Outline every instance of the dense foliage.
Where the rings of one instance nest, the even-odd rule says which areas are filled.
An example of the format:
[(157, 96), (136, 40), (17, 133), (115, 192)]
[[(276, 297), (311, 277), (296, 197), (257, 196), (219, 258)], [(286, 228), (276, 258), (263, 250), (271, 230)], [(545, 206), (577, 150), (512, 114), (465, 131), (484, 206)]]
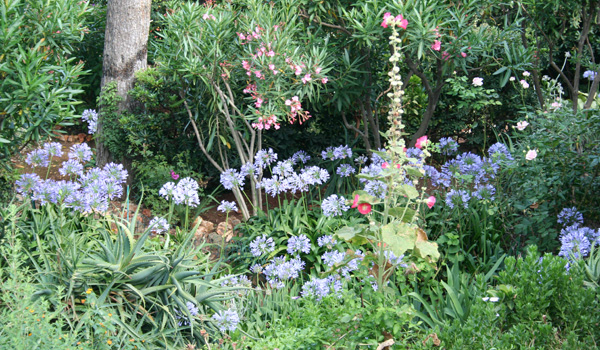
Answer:
[[(600, 76), (596, 60), (599, 1), (451, 1), (409, 0), (395, 3), (376, 0), (314, 2), (305, 0), (163, 1), (153, 3), (148, 69), (137, 72), (131, 111), (119, 112), (113, 84), (97, 92), (106, 3), (64, 0), (51, 2), (9, 0), (0, 5), (0, 166), (6, 189), (0, 208), (0, 347), (20, 349), (432, 349), (567, 349), (596, 348), (600, 338), (600, 207), (600, 100), (596, 97)], [(88, 84), (79, 129), (86, 129), (118, 159), (130, 160), (134, 174), (115, 162), (96, 166), (92, 143), (65, 144), (49, 139), (56, 125), (67, 126), (74, 118), (83, 83)], [(202, 219), (208, 212), (222, 221), (211, 231)], [(139, 215), (152, 212), (146, 223)]]

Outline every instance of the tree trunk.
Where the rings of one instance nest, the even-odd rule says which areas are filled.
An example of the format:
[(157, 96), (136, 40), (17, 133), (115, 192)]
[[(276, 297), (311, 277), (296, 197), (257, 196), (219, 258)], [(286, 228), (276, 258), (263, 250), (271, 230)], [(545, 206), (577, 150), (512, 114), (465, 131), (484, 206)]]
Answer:
[[(147, 47), (150, 24), (151, 0), (109, 0), (107, 4), (107, 13), (103, 60), (103, 73), (101, 85), (103, 88), (108, 82), (117, 81), (117, 93), (122, 99), (118, 106), (118, 112), (131, 111), (132, 103), (127, 93), (133, 86), (136, 71), (147, 68)], [(99, 141), (97, 149), (97, 163), (101, 166), (112, 160), (107, 148)], [(100, 118), (98, 133), (101, 139), (103, 133), (111, 132), (102, 128), (102, 110), (100, 110)], [(119, 160), (127, 167), (127, 160)]]

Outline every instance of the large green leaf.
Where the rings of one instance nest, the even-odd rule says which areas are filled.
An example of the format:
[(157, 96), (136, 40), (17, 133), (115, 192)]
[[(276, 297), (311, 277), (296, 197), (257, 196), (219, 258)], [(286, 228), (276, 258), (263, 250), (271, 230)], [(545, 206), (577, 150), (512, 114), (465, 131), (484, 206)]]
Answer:
[(403, 254), (408, 250), (414, 249), (417, 238), (416, 226), (414, 226), (403, 223), (394, 223), (394, 222), (381, 227), (383, 241), (395, 255), (399, 256)]

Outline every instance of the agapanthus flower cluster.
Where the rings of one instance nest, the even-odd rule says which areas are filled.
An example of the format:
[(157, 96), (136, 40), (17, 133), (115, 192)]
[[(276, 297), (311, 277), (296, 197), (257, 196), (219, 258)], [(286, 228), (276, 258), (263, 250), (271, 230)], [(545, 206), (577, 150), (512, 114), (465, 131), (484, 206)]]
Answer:
[(273, 252), (275, 248), (275, 244), (272, 238), (266, 236), (265, 234), (254, 239), (250, 244), (251, 253), (255, 257), (259, 257), (266, 254)]
[(224, 188), (228, 190), (232, 190), (234, 188), (241, 188), (244, 186), (244, 182), (245, 176), (236, 170), (234, 169), (226, 169), (220, 176), (220, 181)]
[(561, 247), (558, 255), (570, 260), (576, 259), (580, 259), (588, 255), (592, 247), (596, 245), (600, 245), (600, 230), (595, 230), (588, 227), (582, 227), (583, 221), (583, 215), (574, 207), (572, 208), (564, 208), (558, 216), (558, 222), (563, 225), (560, 235)]
[(235, 331), (240, 321), (239, 317), (236, 311), (231, 309), (222, 310), (214, 314), (212, 317), (213, 322), (218, 329), (222, 332), (228, 331)]
[(345, 159), (351, 159), (352, 157), (352, 151), (349, 146), (345, 145), (341, 145), (337, 147), (328, 147), (326, 150), (322, 151), (322, 158), (325, 160), (332, 160), (330, 161)]
[(305, 164), (312, 158), (304, 151), (300, 150), (295, 153), (294, 154), (292, 157), (293, 162), (296, 163), (301, 162), (304, 164)]
[(240, 288), (235, 291), (235, 294), (242, 296), (247, 294), (252, 287), (252, 283), (246, 275), (234, 276), (229, 275), (224, 277), (225, 279), (219, 284), (223, 287), (236, 288)]
[(284, 287), (284, 282), (290, 279), (294, 279), (298, 277), (300, 272), (304, 269), (305, 263), (299, 258), (292, 258), (288, 262), (284, 256), (280, 256), (272, 259), (263, 269), (263, 273), (271, 286), (279, 289)]
[(25, 162), (29, 165), (33, 167), (46, 167), (49, 165), (50, 161), (50, 157), (47, 151), (47, 150), (43, 149), (38, 149), (34, 150), (27, 155)]
[(488, 149), (488, 153), (493, 160), (496, 161), (510, 161), (514, 160), (514, 159), (511, 154), (507, 147), (507, 146), (502, 143), (496, 143)]
[(88, 126), (88, 133), (91, 134), (95, 134), (97, 130), (98, 115), (96, 111), (91, 109), (86, 109), (82, 114), (82, 119), (87, 122)]
[[(61, 174), (71, 176), (71, 180), (67, 181), (63, 180), (57, 181), (51, 179), (43, 180), (35, 174), (23, 174), (16, 182), (16, 191), (25, 196), (30, 195), (32, 199), (42, 205), (52, 204), (61, 205), (83, 213), (94, 212), (104, 212), (108, 209), (109, 201), (121, 197), (123, 193), (123, 185), (127, 177), (127, 172), (122, 165), (111, 163), (107, 164), (102, 168), (91, 168), (85, 171), (82, 164), (76, 159), (71, 159), (64, 163), (60, 170)], [(48, 155), (48, 149), (42, 149), (43, 154)]]
[(255, 158), (255, 165), (260, 168), (264, 169), (275, 161), (277, 160), (277, 156), (271, 148), (267, 149), (269, 150), (260, 150), (256, 153)]
[(287, 252), (291, 255), (299, 255), (300, 251), (306, 254), (310, 253), (311, 249), (311, 244), (309, 240), (306, 235), (302, 234), (298, 236), (293, 236), (288, 239)]
[(228, 213), (232, 211), (239, 211), (235, 202), (227, 201), (222, 201), (218, 207), (217, 206), (217, 210), (226, 213)]
[(82, 144), (76, 144), (72, 146), (71, 145), (70, 151), (68, 155), (69, 159), (72, 159), (82, 163), (86, 163), (92, 159), (93, 155), (91, 148), (85, 143), (80, 143)]
[(312, 277), (311, 280), (305, 283), (302, 288), (302, 297), (314, 297), (317, 301), (321, 301), (325, 297), (329, 295), (341, 296), (342, 284), (340, 279), (335, 275), (331, 275), (325, 278), (318, 278)]
[(588, 80), (593, 81), (598, 73), (594, 71), (590, 70), (586, 70), (583, 74), (583, 78), (587, 78)]
[(329, 235), (325, 235), (318, 238), (317, 241), (319, 247), (327, 246), (330, 249), (337, 243), (333, 236)]
[(163, 196), (167, 200), (173, 200), (173, 204), (181, 204), (186, 205), (192, 207), (196, 207), (200, 202), (198, 194), (199, 185), (196, 181), (189, 177), (187, 177), (182, 179), (176, 184), (172, 182), (165, 183), (159, 191), (159, 195)]
[(452, 209), (456, 206), (461, 206), (466, 209), (468, 208), (468, 203), (471, 197), (467, 191), (463, 190), (459, 190), (451, 189), (446, 195), (445, 201), (448, 207)]
[(455, 155), (458, 150), (458, 143), (454, 140), (450, 138), (447, 137), (439, 139), (439, 143), (440, 151), (443, 155), (450, 156)]
[(149, 223), (148, 227), (149, 227), (150, 231), (156, 234), (160, 234), (164, 232), (168, 232), (169, 228), (169, 224), (167, 220), (165, 218), (159, 217), (154, 217)]
[(335, 173), (341, 177), (348, 177), (355, 173), (357, 171), (356, 170), (352, 165), (348, 164), (342, 164), (338, 166)]
[(350, 206), (346, 204), (346, 200), (343, 196), (339, 196), (334, 194), (323, 200), (321, 207), (322, 207), (323, 214), (327, 217), (340, 216), (350, 208)]
[[(190, 324), (189, 318), (187, 317), (185, 313), (180, 310), (176, 310), (176, 318), (179, 320), (178, 325), (181, 326), (189, 326)], [(191, 316), (197, 316), (199, 315), (199, 311), (198, 307), (194, 304), (192, 302), (188, 301), (187, 303), (186, 301), (186, 307), (188, 310)]]
[(564, 227), (575, 226), (580, 226), (583, 222), (583, 215), (578, 211), (576, 207), (566, 208), (562, 209), (560, 213), (558, 214), (558, 218), (557, 222)]

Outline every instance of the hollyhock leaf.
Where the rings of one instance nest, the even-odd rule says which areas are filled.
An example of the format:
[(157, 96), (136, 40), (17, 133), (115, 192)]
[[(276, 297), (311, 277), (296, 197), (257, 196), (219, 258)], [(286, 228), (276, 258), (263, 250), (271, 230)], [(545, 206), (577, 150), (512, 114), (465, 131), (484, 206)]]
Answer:
[(391, 223), (382, 227), (381, 232), (383, 241), (397, 257), (404, 254), (408, 250), (414, 249), (417, 238), (417, 233), (414, 226), (404, 223)]
[(388, 213), (393, 216), (401, 220), (406, 223), (411, 222), (416, 212), (414, 209), (402, 207), (395, 207), (390, 209)]
[(439, 252), (437, 243), (428, 241), (417, 241), (415, 245), (415, 250), (414, 248), (415, 253), (419, 255), (419, 256), (432, 262), (436, 261), (441, 257)]
[(400, 190), (402, 194), (403, 194), (409, 199), (414, 199), (418, 197), (419, 197), (419, 193), (416, 188), (407, 184), (403, 184), (405, 185), (400, 186)]

